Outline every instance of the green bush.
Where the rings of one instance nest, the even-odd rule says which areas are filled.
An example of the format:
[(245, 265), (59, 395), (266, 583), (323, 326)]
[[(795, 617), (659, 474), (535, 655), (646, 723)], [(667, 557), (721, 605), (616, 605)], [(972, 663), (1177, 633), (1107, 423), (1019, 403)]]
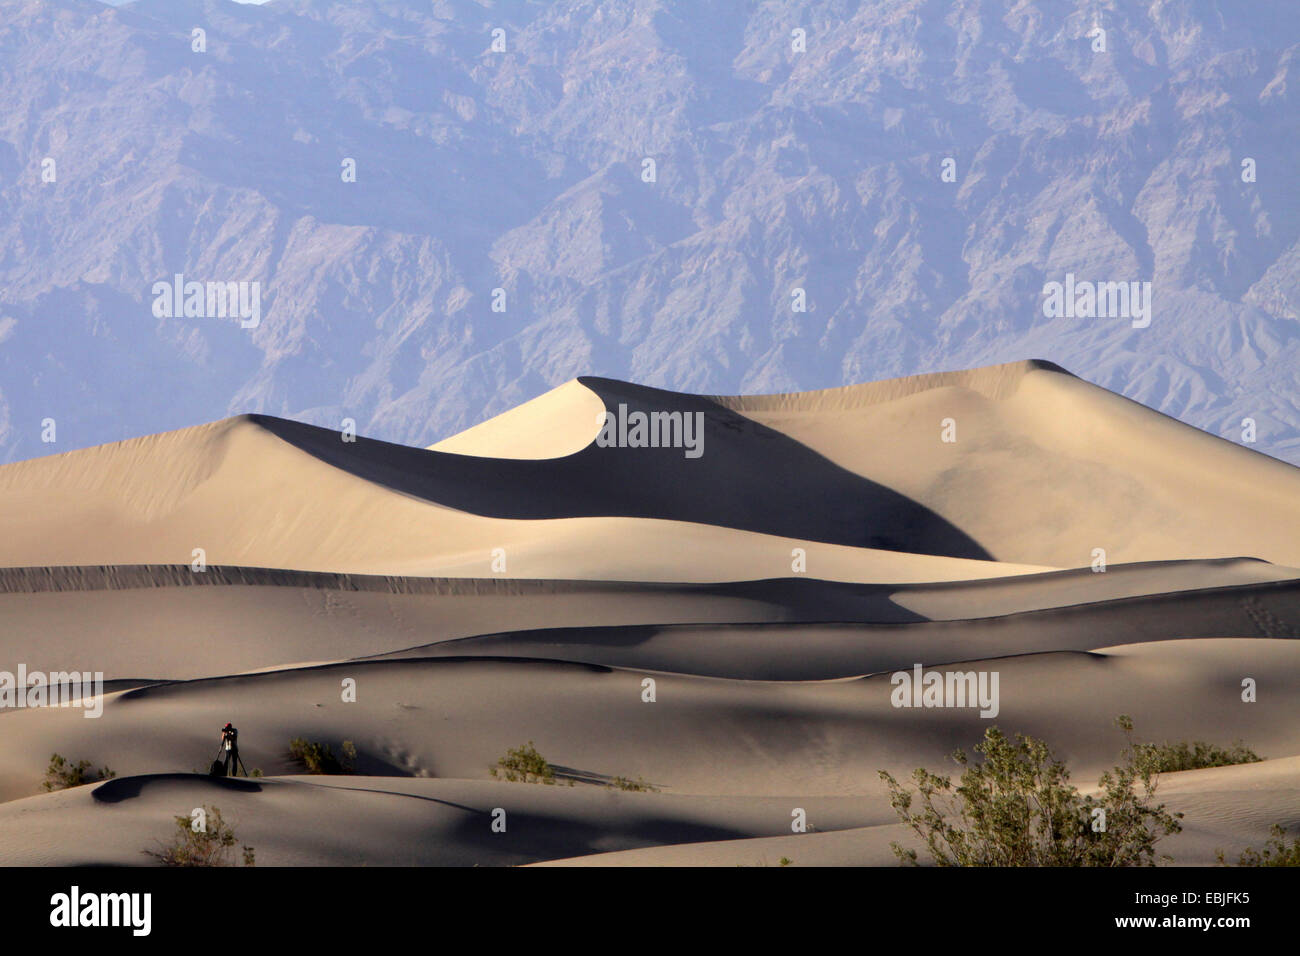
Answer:
[[(1157, 786), (1156, 754), (1131, 740), (1132, 722), (1122, 715), (1117, 724), (1130, 736), (1120, 764), (1100, 777), (1100, 795), (1083, 797), (1069, 781), (1069, 772), (1042, 741), (1018, 733), (1013, 742), (994, 726), (974, 749), (984, 760), (972, 764), (961, 750), (952, 756), (963, 769), (959, 783), (919, 768), (913, 772), (916, 794), (883, 770), (878, 773), (890, 790), (891, 804), (902, 820), (924, 843), (937, 866), (1132, 866), (1155, 865), (1155, 844), (1164, 836), (1181, 831), (1180, 814), (1168, 812), (1163, 804), (1151, 805)], [(902, 863), (916, 865), (918, 854), (895, 843), (891, 846)], [(919, 795), (919, 807), (914, 809), (914, 798)]]
[(659, 792), (658, 788), (653, 786), (639, 777), (635, 781), (621, 776), (616, 776), (609, 781), (608, 787), (625, 791), (650, 792)]
[[(183, 867), (216, 867), (233, 865), (234, 848), (238, 842), (232, 828), (225, 823), (218, 808), (204, 806), (205, 827), (197, 831), (193, 829), (191, 817), (182, 815), (175, 817), (177, 831), (170, 845), (165, 845), (158, 851), (144, 850), (145, 854), (153, 857), (165, 865)], [(253, 847), (245, 845), (242, 849), (243, 864), (247, 866), (255, 866), (255, 853)]]
[(1164, 773), (1226, 766), (1256, 762), (1264, 759), (1239, 741), (1225, 748), (1201, 741), (1174, 743), (1141, 743), (1133, 745), (1151, 762), (1157, 773)]
[(299, 737), (290, 740), (289, 753), (290, 757), (299, 764), (310, 774), (335, 775), (354, 772), (357, 752), (352, 742), (347, 740), (341, 743), (342, 758), (336, 758), (328, 744), (308, 741), (304, 738)]
[(86, 759), (73, 764), (57, 753), (53, 753), (46, 772), (43, 786), (46, 791), (55, 791), (101, 781), (117, 775), (107, 767), (96, 769)]
[[(1300, 837), (1288, 845), (1285, 838), (1286, 832), (1282, 826), (1275, 824), (1271, 829), (1272, 836), (1261, 852), (1250, 848), (1246, 849), (1239, 858), (1237, 865), (1245, 867), (1300, 867)], [(1218, 850), (1217, 858), (1219, 865), (1227, 865), (1224, 853)]]
[(551, 785), (555, 783), (554, 768), (539, 754), (531, 740), (525, 745), (508, 751), (505, 757), (499, 759), (496, 767), (490, 768), (490, 774), (494, 777), (503, 777), (506, 781), (536, 783)]

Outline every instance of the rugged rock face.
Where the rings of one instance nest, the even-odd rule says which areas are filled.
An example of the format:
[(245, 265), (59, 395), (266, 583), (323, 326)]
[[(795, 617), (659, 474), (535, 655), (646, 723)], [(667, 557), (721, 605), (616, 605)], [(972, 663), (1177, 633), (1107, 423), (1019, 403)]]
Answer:
[[(350, 416), (362, 434), (424, 446), (580, 374), (596, 374), (697, 393), (783, 392), (1043, 356), (1094, 382), (1234, 441), (1253, 418), (1259, 450), (1300, 463), (1300, 112), (1297, 108), (1300, 8), (1292, 2), (1017, 3), (874, 0), (870, 3), (603, 2), (481, 6), (468, 0), (415, 4), (372, 0), (277, 0), (260, 7), (215, 0), (143, 0), (116, 8), (89, 0), (0, 0), (0, 461), (23, 458), (253, 411), (335, 426)], [(210, 315), (158, 316), (153, 285), (186, 281), (259, 283), (258, 324)], [(1065, 281), (1150, 284), (1150, 326), (1123, 314), (1046, 316), (1043, 287)]]

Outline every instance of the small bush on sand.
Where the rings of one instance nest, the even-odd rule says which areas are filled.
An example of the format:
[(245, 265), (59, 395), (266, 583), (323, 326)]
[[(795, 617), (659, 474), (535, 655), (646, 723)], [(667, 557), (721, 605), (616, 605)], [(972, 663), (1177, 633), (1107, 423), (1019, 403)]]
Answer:
[[(1130, 738), (1119, 765), (1101, 776), (1098, 795), (1083, 797), (1069, 781), (1069, 772), (1042, 741), (1018, 733), (1013, 742), (994, 726), (975, 749), (984, 759), (972, 764), (960, 750), (953, 757), (963, 768), (959, 784), (918, 767), (912, 775), (917, 793), (899, 784), (887, 771), (878, 772), (891, 793), (891, 804), (901, 819), (922, 841), (938, 866), (1132, 866), (1155, 865), (1155, 845), (1162, 837), (1180, 831), (1179, 814), (1168, 812), (1163, 804), (1151, 805), (1158, 784), (1154, 753), (1131, 741), (1132, 721), (1122, 715), (1117, 722)], [(916, 865), (917, 852), (891, 844), (901, 863)]]
[(555, 782), (554, 768), (539, 754), (531, 740), (526, 745), (509, 750), (506, 755), (498, 760), (497, 766), (490, 768), (490, 775), (514, 782), (540, 783), (552, 786)]
[(46, 791), (55, 791), (96, 782), (114, 777), (115, 773), (108, 768), (93, 768), (89, 761), (83, 759), (74, 765), (59, 754), (53, 753), (46, 772), (43, 786)]
[(609, 781), (608, 787), (625, 791), (650, 792), (659, 792), (658, 788), (653, 786), (639, 777), (635, 781), (621, 776), (616, 776)]
[(352, 741), (344, 740), (341, 745), (342, 757), (336, 758), (328, 744), (308, 741), (304, 738), (299, 737), (291, 740), (289, 750), (290, 757), (304, 768), (308, 774), (334, 775), (354, 772), (357, 752)]
[[(1236, 865), (1246, 867), (1300, 867), (1300, 836), (1288, 845), (1286, 841), (1286, 830), (1280, 825), (1275, 824), (1271, 829), (1271, 837), (1261, 852), (1248, 847), (1241, 855)], [(1217, 860), (1220, 865), (1228, 865), (1222, 850), (1217, 852)]]
[[(190, 867), (214, 867), (234, 865), (233, 859), (237, 842), (233, 829), (224, 821), (218, 808), (204, 806), (203, 810), (205, 817), (203, 828), (196, 830), (191, 817), (182, 815), (175, 817), (177, 831), (170, 845), (161, 845), (160, 851), (142, 851), (167, 866)], [(247, 866), (255, 866), (255, 853), (253, 848), (245, 845), (242, 849), (243, 864)]]
[(1224, 747), (1200, 741), (1172, 743), (1138, 743), (1133, 746), (1143, 755), (1144, 759), (1149, 759), (1156, 774), (1260, 762), (1263, 758), (1239, 741)]

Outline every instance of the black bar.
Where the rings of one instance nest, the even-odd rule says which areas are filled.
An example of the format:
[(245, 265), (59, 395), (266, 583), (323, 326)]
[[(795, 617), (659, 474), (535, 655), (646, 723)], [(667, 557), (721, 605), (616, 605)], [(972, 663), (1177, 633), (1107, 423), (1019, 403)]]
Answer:
[[(768, 944), (781, 933), (806, 934), (807, 944), (846, 932), (864, 942), (890, 936), (947, 947), (961, 941), (1009, 942), (1043, 930), (1063, 942), (1129, 936), (1172, 940), (1195, 934), (1228, 946), (1259, 930), (1272, 934), (1293, 930), (1298, 871), (1284, 868), (1198, 868), (999, 870), (912, 868), (542, 869), (138, 868), (0, 869), (6, 943), (26, 938), (177, 942), (242, 940), (245, 944), (320, 939), (330, 944), (353, 938), (375, 944), (405, 925), (420, 939), (466, 940), (456, 946), (578, 938), (605, 944), (683, 940), (698, 927), (711, 937), (720, 932), (732, 943), (745, 939)], [(150, 893), (149, 936), (137, 938), (130, 927), (52, 927), (52, 898), (76, 885), (80, 894)], [(1188, 927), (1174, 921), (1205, 918), (1249, 920), (1245, 926)], [(1117, 919), (1154, 917), (1153, 927), (1118, 927)]]

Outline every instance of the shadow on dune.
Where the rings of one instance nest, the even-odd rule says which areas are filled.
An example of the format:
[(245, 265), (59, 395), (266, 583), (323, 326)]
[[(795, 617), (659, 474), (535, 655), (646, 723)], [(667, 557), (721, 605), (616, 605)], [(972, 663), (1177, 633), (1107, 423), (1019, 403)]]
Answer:
[(212, 777), (203, 774), (187, 773), (157, 773), (114, 778), (96, 786), (90, 795), (95, 801), (105, 803), (117, 803), (140, 796), (147, 786), (164, 782), (199, 782), (221, 790), (243, 792), (259, 792), (263, 789), (260, 784), (252, 780), (244, 778)]
[[(357, 793), (367, 793), (403, 799), (419, 800), (474, 814), (480, 814), (486, 812), (479, 808), (450, 800), (406, 791), (385, 789), (378, 787), (341, 786), (336, 789)], [(316, 779), (292, 782), (316, 786), (330, 786), (328, 777), (318, 783)]]
[(453, 841), (462, 851), (486, 852), (488, 865), (528, 863), (591, 855), (612, 850), (728, 840), (771, 835), (655, 814), (651, 812), (601, 823), (589, 823), (568, 817), (517, 809), (509, 813), (509, 831), (512, 836), (508, 846), (475, 815), (457, 825)]
[(799, 622), (713, 623), (630, 627), (602, 626), (524, 630), (456, 639), (373, 657), (371, 661), (435, 661), (447, 657), (529, 661), (545, 658), (569, 663), (739, 680), (788, 681), (836, 680), (908, 668), (918, 661), (932, 667), (955, 662), (1057, 652), (1085, 652), (1106, 647), (1162, 641), (1225, 638), (1300, 640), (1300, 581), (1285, 581), (1134, 596), (985, 617), (905, 623)]
[[(612, 775), (555, 764), (550, 764), (557, 781), (580, 783), (615, 789), (656, 792), (661, 789), (652, 782), (640, 779), (633, 781), (620, 775)], [(618, 786), (618, 781), (625, 781), (636, 785), (623, 787)]]
[(344, 443), (339, 432), (260, 414), (249, 417), (278, 437), (329, 464), (399, 492), (483, 516), (518, 519), (612, 516), (678, 520), (836, 544), (987, 560), (992, 556), (970, 537), (933, 511), (893, 490), (848, 471), (799, 442), (705, 398), (597, 378), (582, 378), (580, 383), (597, 393), (610, 411), (701, 413), (704, 421), (701, 457), (688, 459), (683, 448), (629, 448), (589, 446), (565, 458), (538, 460), (493, 459), (444, 453), (363, 438)]

